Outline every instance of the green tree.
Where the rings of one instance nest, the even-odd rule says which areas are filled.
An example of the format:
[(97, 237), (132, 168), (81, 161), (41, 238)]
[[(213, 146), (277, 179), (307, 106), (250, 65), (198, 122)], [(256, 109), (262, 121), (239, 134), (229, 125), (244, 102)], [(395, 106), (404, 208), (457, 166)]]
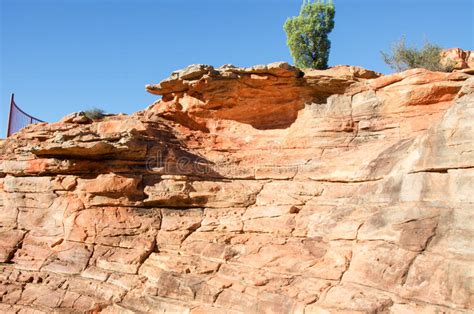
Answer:
[(287, 35), (287, 44), (293, 57), (296, 66), (304, 68), (326, 69), (328, 61), (330, 48), (331, 44), (328, 35), (334, 27), (335, 8), (332, 0), (328, 2), (321, 0), (311, 3), (311, 0), (304, 0), (299, 15), (287, 19), (284, 25), (284, 29)]

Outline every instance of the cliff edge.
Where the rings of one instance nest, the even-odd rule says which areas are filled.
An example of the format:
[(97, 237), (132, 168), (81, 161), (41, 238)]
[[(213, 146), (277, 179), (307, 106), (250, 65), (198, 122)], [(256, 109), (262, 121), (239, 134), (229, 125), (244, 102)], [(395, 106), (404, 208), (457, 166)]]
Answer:
[(412, 313), (430, 312), (466, 313), (474, 309), (473, 271), (474, 133), (474, 78), (469, 71), (446, 73), (415, 69), (388, 76), (353, 66), (340, 66), (324, 70), (300, 70), (282, 62), (248, 68), (192, 65), (156, 85), (147, 85), (147, 91), (163, 97), (146, 109), (131, 115), (114, 115), (95, 122), (78, 112), (55, 123), (31, 125), (3, 142), (0, 147), (0, 312), (100, 311), (106, 313), (158, 312), (187, 313)]

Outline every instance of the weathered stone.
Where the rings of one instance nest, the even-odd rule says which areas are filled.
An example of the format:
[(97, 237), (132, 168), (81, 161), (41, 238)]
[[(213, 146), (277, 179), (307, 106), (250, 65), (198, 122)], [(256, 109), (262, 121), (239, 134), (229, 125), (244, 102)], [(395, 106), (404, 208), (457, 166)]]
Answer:
[(137, 187), (140, 181), (140, 177), (128, 177), (115, 174), (111, 173), (97, 176), (97, 178), (93, 179), (78, 179), (78, 183), (77, 190), (95, 194), (105, 194), (124, 193), (128, 195), (132, 195), (138, 192)]
[(67, 242), (61, 242), (52, 248), (52, 253), (45, 262), (41, 269), (43, 271), (47, 271), (56, 273), (77, 274), (83, 271), (86, 267), (92, 254), (92, 245), (85, 245), (81, 243)]
[(193, 80), (201, 78), (203, 74), (208, 73), (213, 70), (213, 67), (211, 66), (199, 64), (195, 64), (187, 67), (184, 70), (180, 71), (174, 72), (172, 76), (178, 78), (182, 80)]
[(68, 115), (61, 119), (60, 122), (65, 123), (70, 123), (85, 124), (90, 123), (93, 121), (89, 118), (88, 118), (84, 112), (76, 112)]
[(150, 253), (153, 248), (152, 246), (142, 249), (125, 248), (97, 246), (94, 252), (96, 260), (96, 266), (107, 271), (113, 271), (132, 274), (136, 274), (140, 266), (146, 258)]
[(245, 208), (235, 208), (231, 207), (229, 208), (210, 208), (205, 210), (203, 219), (201, 222), (200, 231), (213, 231), (234, 232), (238, 232), (242, 231), (243, 227), (242, 215), (245, 211)]
[(305, 312), (314, 313), (329, 313), (333, 312), (342, 313), (374, 313), (383, 312), (389, 309), (394, 304), (390, 296), (367, 289), (363, 289), (362, 287), (357, 287), (342, 285), (344, 286), (338, 286), (330, 289), (322, 302), (317, 302), (306, 307)]
[(210, 273), (217, 271), (219, 264), (214, 262), (202, 260), (195, 256), (183, 256), (152, 253), (148, 259), (143, 264), (140, 269), (139, 274), (146, 276), (150, 280), (156, 281), (160, 274), (164, 272), (173, 272), (186, 274), (191, 273), (203, 274)]
[(404, 297), (412, 298), (418, 300), (429, 303), (443, 305), (454, 308), (471, 309), (474, 305), (472, 285), (472, 279), (474, 274), (471, 261), (468, 261), (447, 259), (429, 254), (425, 255), (423, 254), (416, 257), (407, 274), (401, 294)]
[[(173, 74), (171, 78), (147, 87), (149, 92), (164, 96), (148, 108), (132, 115), (110, 115), (99, 121), (88, 121), (83, 114), (72, 114), (59, 122), (30, 125), (0, 143), (0, 312), (135, 313), (139, 312), (206, 313), (464, 313), (474, 309), (472, 285), (474, 160), (472, 122), (474, 118), (474, 80), (468, 71), (446, 73), (415, 69), (385, 76), (359, 67), (339, 66), (324, 70), (301, 70), (282, 62), (245, 68), (194, 65)], [(458, 50), (452, 53), (468, 63)]]
[(344, 275), (342, 281), (347, 282), (363, 284), (369, 284), (371, 286), (386, 290), (391, 289), (395, 289), (403, 283), (403, 278), (406, 274), (413, 260), (417, 254), (397, 247), (397, 246), (380, 241), (375, 241), (362, 244), (358, 244), (353, 250), (353, 254), (349, 269)]
[(444, 49), (441, 53), (441, 63), (449, 67), (453, 67), (455, 69), (459, 69), (474, 68), (474, 52), (471, 50), (463, 50), (459, 48), (452, 48), (450, 49)]
[(21, 246), (23, 238), (24, 238), (25, 232), (21, 230), (10, 230), (6, 231), (0, 231), (0, 240), (1, 238), (0, 247), (0, 262), (8, 262), (13, 256), (17, 248)]
[(362, 241), (366, 240), (371, 241), (380, 240), (395, 244), (408, 250), (417, 251), (421, 251), (425, 249), (430, 239), (435, 235), (435, 231), (438, 224), (439, 211), (437, 209), (425, 208), (398, 208), (388, 208), (379, 212), (367, 219), (359, 229), (357, 239)]

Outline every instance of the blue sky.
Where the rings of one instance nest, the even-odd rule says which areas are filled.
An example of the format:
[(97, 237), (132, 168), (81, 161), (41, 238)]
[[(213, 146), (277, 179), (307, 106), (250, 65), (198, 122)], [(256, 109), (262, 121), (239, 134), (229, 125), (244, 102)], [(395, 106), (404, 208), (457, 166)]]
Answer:
[[(243, 66), (281, 61), (292, 62), (282, 25), (287, 17), (298, 14), (301, 0), (68, 0), (1, 0), (1, 63), (0, 136), (4, 138), (10, 93), (14, 92), (17, 104), (27, 112), (43, 120), (54, 121), (71, 112), (98, 107), (113, 113), (131, 113), (144, 108), (158, 98), (145, 92), (144, 84), (156, 83), (168, 76), (172, 71), (193, 63), (203, 63), (218, 66), (228, 63)], [(474, 0), (336, 0), (336, 25), (330, 36), (332, 43), (329, 65), (345, 64), (358, 65), (385, 73), (391, 72), (380, 58), (380, 50), (387, 50), (391, 43), (405, 34), (408, 43), (421, 45), (425, 38), (444, 47), (460, 47), (474, 50)]]

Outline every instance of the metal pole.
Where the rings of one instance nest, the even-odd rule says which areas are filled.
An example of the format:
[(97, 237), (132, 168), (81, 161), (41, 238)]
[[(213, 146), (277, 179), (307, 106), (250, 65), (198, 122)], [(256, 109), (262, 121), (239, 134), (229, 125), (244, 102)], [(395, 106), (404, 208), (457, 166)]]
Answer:
[(8, 120), (7, 132), (7, 136), (8, 138), (11, 134), (10, 132), (11, 124), (12, 115), (14, 100), (14, 93), (11, 94), (10, 108)]

